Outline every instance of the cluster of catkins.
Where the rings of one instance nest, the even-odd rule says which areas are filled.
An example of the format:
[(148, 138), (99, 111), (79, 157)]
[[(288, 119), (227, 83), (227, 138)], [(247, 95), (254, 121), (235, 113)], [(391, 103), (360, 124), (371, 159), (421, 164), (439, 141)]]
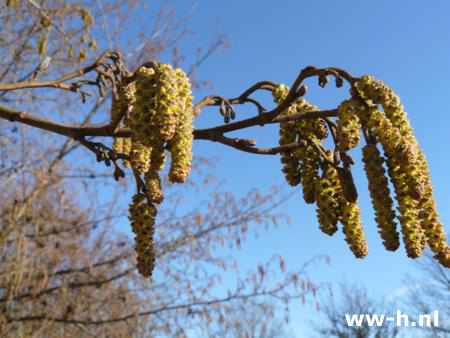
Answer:
[[(395, 251), (399, 246), (399, 237), (395, 217), (399, 220), (407, 255), (412, 258), (420, 256), (423, 249), (428, 246), (435, 253), (435, 257), (443, 266), (450, 267), (450, 247), (447, 243), (444, 231), (437, 214), (429, 172), (424, 155), (419, 146), (399, 99), (388, 86), (370, 76), (363, 76), (355, 85), (356, 92), (352, 98), (341, 103), (338, 110), (336, 141), (339, 150), (344, 152), (356, 147), (360, 141), (360, 129), (364, 128), (370, 136), (369, 141), (362, 149), (363, 161), (368, 180), (370, 194), (375, 212), (375, 219), (386, 250)], [(280, 146), (303, 139), (309, 139), (306, 146), (281, 155), (284, 173), (288, 182), (293, 186), (303, 183), (303, 195), (306, 203), (317, 203), (317, 215), (321, 230), (330, 236), (337, 231), (337, 221), (342, 223), (347, 242), (356, 257), (361, 258), (367, 255), (367, 246), (360, 219), (356, 191), (349, 167), (342, 168), (329, 164), (334, 161), (331, 151), (326, 152), (329, 162), (323, 160), (311, 145), (311, 141), (321, 144), (321, 139), (327, 137), (320, 119), (303, 119), (280, 123)], [(288, 115), (319, 109), (308, 104), (303, 99), (299, 99), (281, 114)], [(278, 104), (287, 96), (288, 88), (283, 85), (278, 85), (273, 93), (275, 100)], [(389, 178), (395, 190), (399, 215), (393, 209), (393, 204), (388, 183)], [(384, 158), (377, 147), (378, 142), (382, 146)], [(322, 172), (320, 178), (318, 172), (320, 167)], [(382, 163), (386, 164), (388, 176), (385, 169)]]
[(190, 172), (192, 156), (193, 128), (192, 122), (194, 117), (190, 81), (184, 72), (178, 68), (174, 69), (170, 65), (154, 62), (149, 62), (137, 69), (130, 81), (119, 90), (118, 99), (113, 98), (111, 116), (113, 122), (123, 117), (123, 124), (131, 130), (132, 138), (119, 137), (114, 139), (113, 150), (119, 153), (129, 155), (131, 161), (123, 160), (124, 167), (132, 167), (135, 173), (144, 176), (146, 191), (135, 195), (129, 209), (132, 229), (136, 236), (136, 248), (138, 259), (138, 270), (145, 277), (151, 276), (154, 262), (153, 238), (156, 209), (152, 203), (161, 203), (163, 199), (159, 171), (164, 170), (165, 160), (165, 149), (169, 150), (171, 154), (170, 169), (168, 175), (171, 182), (181, 183), (185, 182)]

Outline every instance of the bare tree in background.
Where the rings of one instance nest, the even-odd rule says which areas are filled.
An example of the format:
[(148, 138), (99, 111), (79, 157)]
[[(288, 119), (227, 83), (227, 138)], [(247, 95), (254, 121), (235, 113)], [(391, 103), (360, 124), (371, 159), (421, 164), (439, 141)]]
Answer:
[(248, 305), (246, 302), (241, 304), (227, 314), (227, 319), (219, 317), (219, 321), (212, 327), (208, 327), (204, 330), (206, 334), (203, 336), (222, 338), (291, 338), (296, 337), (290, 331), (287, 322), (271, 309), (271, 305), (267, 303), (257, 307), (252, 307), (252, 311), (247, 310)]
[[(74, 139), (1, 120), (0, 125), (0, 251), (0, 336), (53, 337), (129, 337), (186, 336), (191, 331), (222, 321), (229, 327), (235, 326), (237, 317), (228, 315), (238, 309), (244, 314), (258, 310), (262, 315), (273, 312), (278, 303), (269, 302), (268, 298), (287, 304), (291, 299), (308, 297), (319, 289), (308, 278), (306, 266), (297, 271), (286, 271), (283, 258), (276, 256), (244, 277), (234, 276), (236, 286), (222, 285), (225, 271), (238, 271), (238, 262), (224, 253), (224, 248), (242, 246), (247, 234), (274, 223), (282, 217), (275, 209), (287, 197), (274, 190), (264, 193), (254, 190), (241, 197), (235, 196), (213, 181), (208, 172), (209, 159), (195, 159), (193, 179), (181, 188), (165, 183), (166, 199), (158, 214), (158, 223), (155, 236), (156, 268), (152, 280), (145, 279), (137, 273), (133, 240), (114, 229), (127, 216), (128, 201), (123, 196), (128, 195), (127, 187), (133, 178), (128, 176), (117, 185), (110, 185), (112, 172), (103, 170)], [(0, 2), (0, 83), (10, 85), (38, 79), (42, 82), (56, 74), (66, 74), (82, 63), (93, 63), (102, 48), (117, 50), (131, 69), (144, 61), (170, 57), (175, 65), (184, 59), (177, 47), (178, 41), (189, 36), (185, 17), (176, 21), (174, 9), (164, 6), (156, 11), (145, 9), (147, 1), (9, 1)], [(33, 110), (43, 119), (47, 118), (82, 128), (108, 119), (111, 87), (107, 82), (101, 86), (104, 96), (93, 98), (77, 83), (60, 84), (46, 88), (26, 88), (0, 92), (0, 102), (18, 111)], [(188, 68), (191, 76), (208, 56), (226, 46), (225, 38), (217, 33), (210, 46)], [(186, 209), (186, 196), (193, 191), (204, 197), (193, 210)], [(282, 271), (282, 278), (272, 278), (274, 269)], [(130, 27), (136, 30), (136, 38), (126, 34)], [(81, 95), (86, 104), (82, 104), (75, 94)], [(89, 137), (90, 143), (102, 137)]]
[(399, 329), (394, 322), (383, 321), (383, 325), (380, 326), (376, 325), (370, 326), (365, 318), (361, 326), (354, 325), (349, 327), (345, 316), (347, 313), (349, 316), (356, 315), (383, 315), (386, 317), (394, 315), (395, 308), (395, 304), (388, 304), (383, 300), (379, 300), (374, 297), (369, 296), (366, 288), (362, 286), (350, 285), (347, 283), (341, 283), (339, 287), (340, 291), (338, 295), (333, 295), (321, 301), (317, 320), (311, 323), (311, 328), (315, 332), (317, 337), (358, 338), (387, 338), (399, 336)]
[(411, 320), (419, 324), (419, 315), (429, 315), (433, 318), (436, 309), (439, 317), (438, 326), (430, 325), (416, 326), (417, 330), (422, 330), (426, 336), (431, 337), (442, 338), (450, 336), (450, 271), (435, 263), (431, 254), (427, 253), (420, 261), (414, 264), (421, 273), (418, 275), (408, 276), (405, 281), (405, 287), (409, 290), (406, 302)]

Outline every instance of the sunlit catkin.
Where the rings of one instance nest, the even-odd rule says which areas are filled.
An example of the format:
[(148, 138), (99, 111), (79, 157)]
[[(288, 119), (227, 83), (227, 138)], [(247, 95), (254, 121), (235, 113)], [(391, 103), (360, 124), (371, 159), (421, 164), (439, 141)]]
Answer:
[(337, 126), (337, 139), (339, 147), (342, 151), (347, 151), (355, 147), (359, 144), (360, 140), (360, 134), (359, 130), (361, 127), (359, 120), (359, 114), (358, 114), (361, 109), (361, 104), (355, 99), (349, 99), (351, 100), (346, 100), (341, 103), (338, 108), (338, 118), (336, 122)]
[(436, 254), (438, 254), (447, 250), (448, 246), (443, 226), (439, 219), (433, 194), (433, 189), (426, 160), (422, 150), (420, 150), (418, 155), (420, 168), (422, 172), (422, 176), (424, 179), (424, 196), (420, 202), (421, 209), (419, 212), (419, 217), (421, 226), (425, 232), (431, 250)]
[(304, 201), (309, 204), (315, 203), (316, 199), (316, 182), (319, 178), (318, 174), (319, 164), (316, 151), (311, 147), (313, 146), (309, 146), (303, 150), (298, 150), (302, 155), (303, 160), (303, 164), (301, 170), (302, 189)]
[(395, 217), (395, 212), (393, 209), (393, 201), (391, 197), (385, 170), (382, 165), (384, 161), (380, 153), (375, 145), (365, 145), (362, 149), (364, 168), (368, 179), (368, 186), (375, 214), (375, 220), (379, 229), (380, 236), (383, 240), (383, 244), (388, 251), (395, 251), (399, 246), (399, 235), (396, 228)]
[(149, 170), (150, 166), (150, 160), (151, 148), (145, 146), (138, 141), (132, 141), (131, 147), (130, 151), (131, 165), (139, 174), (145, 174)]
[(368, 249), (366, 241), (364, 232), (362, 226), (362, 222), (360, 216), (360, 210), (358, 206), (357, 202), (353, 203), (347, 201), (342, 197), (341, 201), (342, 215), (340, 220), (343, 225), (343, 231), (346, 237), (345, 239), (356, 258), (364, 258), (368, 253)]
[(350, 167), (343, 167), (345, 168), (338, 167), (337, 172), (341, 188), (343, 195), (347, 201), (352, 202), (356, 202), (358, 195)]
[(118, 137), (114, 139), (112, 147), (113, 150), (118, 153), (123, 153), (123, 139), (125, 138)]
[[(112, 148), (115, 152), (127, 155), (130, 155), (131, 145), (131, 139), (129, 138), (118, 137), (114, 139)], [(130, 167), (130, 163), (129, 161), (124, 159), (123, 162), (124, 167), (128, 168)]]
[[(301, 176), (300, 172), (301, 164), (297, 150), (293, 150), (288, 152), (282, 152), (280, 160), (283, 165), (282, 171), (285, 175), (286, 181), (292, 186), (298, 185), (301, 181)], [(279, 145), (282, 146), (296, 141), (297, 135), (296, 125), (295, 121), (288, 121), (286, 122), (281, 122), (279, 132)], [(273, 92), (274, 101), (279, 104), (286, 98), (289, 88), (283, 84), (279, 84)], [(295, 114), (296, 112), (294, 108), (290, 107), (282, 112), (279, 116), (287, 116)]]
[(141, 194), (135, 194), (129, 208), (129, 219), (131, 223), (132, 230), (136, 235), (135, 239), (136, 243), (135, 249), (137, 254), (137, 267), (140, 274), (145, 277), (150, 277), (153, 271), (155, 262), (155, 251), (153, 238), (155, 229), (154, 227), (156, 214), (157, 212), (155, 207), (146, 203), (145, 200), (145, 196)]
[(317, 205), (316, 211), (320, 229), (325, 233), (331, 236), (338, 230), (337, 223), (340, 217), (340, 211), (338, 198), (339, 188), (339, 184), (336, 170), (331, 165), (327, 165), (322, 174), (321, 178), (315, 181), (315, 198)]
[(367, 75), (362, 77), (356, 84), (356, 87), (360, 96), (371, 101), (376, 104), (381, 104), (384, 111), (383, 116), (388, 121), (383, 123), (389, 125), (391, 137), (395, 138), (397, 150), (402, 158), (405, 162), (403, 165), (407, 173), (407, 178), (410, 182), (410, 189), (411, 197), (420, 200), (423, 193), (423, 178), (418, 167), (418, 152), (420, 148), (416, 138), (415, 138), (406, 113), (404, 111), (399, 98), (390, 88), (381, 81)]
[(444, 250), (434, 256), (434, 258), (438, 260), (440, 264), (444, 266), (445, 267), (450, 268), (450, 246), (447, 246)]
[(404, 177), (405, 175), (399, 162), (395, 156), (396, 155), (385, 151), (387, 168), (389, 176), (393, 184), (398, 204), (398, 210), (401, 214), (397, 217), (401, 223), (403, 240), (408, 257), (413, 258), (419, 257), (424, 247), (424, 234), (419, 221), (419, 202), (411, 197), (408, 190), (408, 185)]
[(144, 180), (146, 185), (147, 191), (147, 196), (150, 202), (160, 204), (163, 200), (163, 192), (161, 186), (161, 182), (160, 177), (157, 171), (153, 170), (149, 170), (149, 171), (145, 173)]
[(180, 117), (180, 123), (176, 128), (174, 137), (168, 142), (168, 148), (171, 153), (171, 160), (169, 174), (169, 179), (171, 182), (182, 183), (186, 181), (192, 165), (192, 155), (193, 131), (192, 121), (193, 117), (193, 111), (192, 109), (185, 112)]
[(398, 172), (407, 183), (408, 192), (412, 198), (418, 200), (422, 197), (423, 193), (422, 175), (418, 163), (415, 146), (404, 137), (399, 132), (386, 117), (384, 113), (374, 107), (367, 111), (367, 123), (364, 127), (372, 128), (372, 133), (382, 145), (385, 154), (391, 154), (398, 164), (399, 165)]

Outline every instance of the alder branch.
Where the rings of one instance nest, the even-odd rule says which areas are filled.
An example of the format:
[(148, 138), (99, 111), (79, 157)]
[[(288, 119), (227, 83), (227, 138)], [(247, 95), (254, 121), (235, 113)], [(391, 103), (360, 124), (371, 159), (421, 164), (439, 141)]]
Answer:
[[(18, 122), (44, 130), (62, 135), (72, 138), (78, 141), (81, 138), (88, 136), (117, 137), (131, 137), (131, 130), (124, 128), (119, 128), (116, 132), (112, 131), (109, 124), (93, 127), (79, 127), (62, 124), (46, 119), (42, 118), (23, 112), (13, 110), (0, 105), (0, 117), (8, 120), (12, 122)], [(281, 116), (267, 122), (264, 115), (257, 116), (243, 120), (234, 123), (226, 124), (211, 128), (201, 129), (194, 130), (194, 139), (213, 140), (216, 135), (260, 125), (262, 122), (271, 124), (299, 120), (307, 118), (318, 118), (333, 117), (337, 116), (337, 108), (332, 110), (312, 111), (297, 114), (289, 116)]]
[(242, 151), (255, 154), (268, 155), (273, 155), (292, 150), (297, 148), (307, 146), (306, 141), (302, 140), (298, 142), (291, 143), (281, 146), (270, 148), (256, 148), (248, 144), (254, 140), (243, 139), (229, 138), (224, 136), (220, 134), (216, 134), (212, 139), (208, 138), (206, 139), (210, 140), (215, 141)]
[[(194, 108), (197, 116), (205, 106), (220, 106), (219, 112), (223, 115), (225, 124), (210, 128), (193, 130), (194, 138), (218, 142), (245, 152), (264, 155), (273, 155), (307, 145), (304, 141), (311, 143), (326, 161), (335, 166), (339, 163), (339, 158), (330, 162), (324, 154), (324, 150), (311, 140), (304, 140), (281, 146), (269, 148), (256, 148), (254, 140), (230, 138), (222, 135), (229, 132), (248, 128), (253, 126), (294, 121), (307, 118), (321, 118), (326, 120), (336, 145), (336, 126), (330, 117), (337, 116), (337, 109), (305, 112), (287, 116), (279, 116), (299, 98), (305, 95), (307, 88), (302, 83), (305, 79), (314, 76), (318, 76), (319, 86), (324, 87), (328, 82), (328, 75), (334, 76), (337, 88), (343, 85), (342, 77), (351, 84), (351, 92), (354, 91), (354, 84), (357, 79), (352, 76), (347, 72), (338, 68), (325, 68), (321, 69), (309, 66), (301, 70), (285, 99), (275, 108), (267, 112), (264, 106), (249, 96), (259, 90), (275, 91), (276, 83), (268, 81), (259, 82), (250, 87), (237, 97), (229, 99), (221, 96), (208, 96), (201, 100)], [(0, 117), (66, 136), (77, 141), (87, 149), (95, 154), (98, 162), (104, 161), (108, 167), (113, 162), (115, 168), (114, 177), (117, 181), (126, 175), (117, 163), (118, 158), (130, 160), (129, 155), (117, 153), (101, 143), (97, 143), (85, 140), (87, 136), (132, 137), (131, 130), (119, 127), (122, 118), (97, 127), (79, 127), (62, 124), (25, 113), (12, 110), (0, 105)], [(48, 82), (21, 82), (9, 85), (0, 85), (0, 90), (9, 90), (50, 86), (61, 86), (79, 92), (82, 85), (97, 85), (102, 99), (104, 96), (104, 88), (108, 87), (106, 80), (110, 82), (114, 98), (118, 99), (118, 95), (124, 83), (130, 83), (137, 75), (129, 72), (125, 67), (118, 53), (109, 51), (102, 54), (94, 63), (89, 66)], [(228, 123), (237, 116), (233, 105), (251, 103), (256, 106), (258, 112), (256, 116), (236, 122)], [(70, 85), (61, 83), (86, 74), (92, 71), (96, 71), (98, 75), (96, 81), (81, 80)], [(138, 189), (142, 183), (136, 178)], [(104, 61), (110, 59), (113, 65)]]
[[(98, 87), (100, 96), (104, 97), (104, 91), (103, 87), (106, 87), (106, 78), (113, 84), (117, 81), (121, 82), (123, 78), (130, 77), (131, 73), (126, 68), (117, 52), (106, 51), (93, 63), (88, 66), (53, 80), (40, 82), (30, 80), (7, 84), (0, 84), (0, 91), (9, 91), (30, 88), (52, 88), (64, 90), (82, 94), (83, 103), (85, 100), (85, 95), (90, 96), (93, 94), (80, 89), (84, 85), (93, 85)], [(82, 80), (68, 84), (62, 82), (83, 76), (94, 71), (98, 74), (96, 81)], [(107, 58), (112, 61), (113, 65), (107, 62)]]

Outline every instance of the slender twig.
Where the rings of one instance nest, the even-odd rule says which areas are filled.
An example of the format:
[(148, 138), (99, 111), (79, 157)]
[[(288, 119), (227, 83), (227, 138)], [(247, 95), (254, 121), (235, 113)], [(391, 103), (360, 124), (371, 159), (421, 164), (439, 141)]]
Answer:
[[(242, 300), (267, 295), (275, 297), (293, 283), (293, 279), (291, 276), (289, 279), (279, 284), (274, 288), (269, 290), (263, 290), (245, 294), (236, 294), (221, 298), (205, 301), (202, 300), (186, 304), (181, 304), (169, 306), (165, 306), (155, 309), (138, 313), (137, 316), (145, 316), (154, 315), (161, 312), (185, 309), (198, 306), (206, 306), (228, 302), (232, 300)], [(19, 321), (24, 321), (47, 320), (64, 323), (72, 324), (95, 325), (125, 321), (136, 316), (136, 313), (131, 314), (120, 317), (102, 320), (83, 320), (59, 318), (42, 315), (28, 316), (16, 318), (8, 318), (8, 322)], [(291, 296), (291, 299), (301, 297), (301, 294)], [(312, 290), (302, 292), (302, 294), (313, 292)]]
[(242, 151), (255, 154), (268, 155), (273, 155), (278, 154), (284, 152), (290, 151), (297, 148), (306, 146), (306, 142), (303, 141), (290, 143), (285, 145), (271, 148), (256, 148), (250, 145), (246, 144), (246, 141), (242, 142), (242, 140), (229, 138), (222, 135), (218, 135), (211, 141), (215, 141), (234, 148)]

